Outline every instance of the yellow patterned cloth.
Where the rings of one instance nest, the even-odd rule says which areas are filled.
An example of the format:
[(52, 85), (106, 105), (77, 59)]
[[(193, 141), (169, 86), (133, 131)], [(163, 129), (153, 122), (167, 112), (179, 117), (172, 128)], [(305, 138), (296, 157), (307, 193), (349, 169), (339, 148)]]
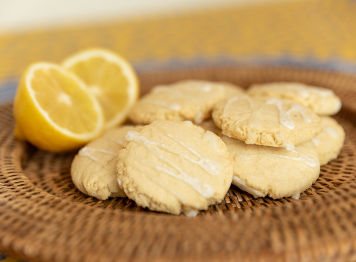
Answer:
[[(264, 5), (228, 8), (207, 12), (146, 19), (137, 19), (129, 22), (115, 21), (105, 24), (91, 26), (69, 27), (52, 30), (40, 30), (33, 32), (9, 35), (0, 35), (0, 87), (4, 92), (0, 93), (0, 101), (11, 98), (19, 76), (29, 63), (42, 60), (59, 62), (66, 56), (81, 49), (91, 47), (103, 47), (112, 49), (120, 53), (133, 63), (138, 70), (150, 70), (160, 68), (171, 68), (183, 66), (201, 66), (219, 63), (274, 63), (325, 68), (356, 72), (356, 0), (304, 0), (271, 3)], [(10, 262), (16, 260), (0, 255), (0, 261)], [(8, 83), (12, 83), (9, 88)]]
[(34, 32), (0, 36), (0, 79), (17, 78), (28, 64), (35, 61), (44, 60), (59, 62), (66, 56), (78, 50), (89, 47), (104, 47), (112, 49), (127, 57), (139, 69), (146, 68), (170, 66), (172, 61), (177, 65), (214, 63), (218, 61), (231, 62), (257, 61), (261, 60), (268, 61), (278, 58), (280, 62), (293, 63), (302, 63), (306, 62), (326, 67), (330, 66), (346, 68), (356, 63), (356, 1), (350, 0), (307, 0), (303, 1), (290, 1), (271, 3), (264, 5), (228, 8), (213, 11), (175, 16), (144, 19), (137, 19), (129, 22), (115, 21), (111, 23), (91, 26), (70, 27), (52, 30), (39, 30)]

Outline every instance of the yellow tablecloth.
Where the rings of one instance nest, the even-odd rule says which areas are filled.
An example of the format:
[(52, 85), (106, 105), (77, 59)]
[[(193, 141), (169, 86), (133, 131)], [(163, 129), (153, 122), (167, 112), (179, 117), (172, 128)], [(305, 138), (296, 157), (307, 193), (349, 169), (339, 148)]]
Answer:
[[(235, 63), (252, 63), (283, 64), (331, 69), (356, 72), (356, 1), (348, 0), (306, 0), (279, 2), (263, 5), (220, 9), (207, 12), (146, 19), (137, 19), (129, 22), (115, 21), (105, 24), (85, 26), (70, 26), (52, 30), (39, 30), (27, 33), (0, 35), (0, 92), (0, 100), (10, 99), (19, 76), (29, 63), (41, 60), (59, 62), (66, 56), (80, 49), (91, 47), (103, 47), (112, 49), (120, 53), (133, 63), (137, 70), (150, 70), (160, 68), (174, 68), (186, 66), (204, 66), (208, 64)], [(10, 262), (15, 260), (0, 255), (0, 261)]]
[(0, 80), (12, 78), (17, 78), (29, 63), (40, 60), (59, 62), (67, 55), (83, 48), (98, 46), (112, 49), (120, 53), (133, 63), (139, 69), (143, 69), (155, 67), (191, 65), (219, 62), (244, 62), (248, 60), (279, 61), (287, 63), (309, 63), (326, 67), (333, 62), (339, 68), (356, 69), (356, 2), (351, 0), (307, 0), (305, 1), (289, 1), (272, 3), (264, 5), (231, 8), (213, 11), (176, 16), (139, 19), (127, 22), (114, 21), (110, 23), (91, 26), (69, 27), (52, 30), (39, 30), (27, 33), (8, 35), (0, 35)]

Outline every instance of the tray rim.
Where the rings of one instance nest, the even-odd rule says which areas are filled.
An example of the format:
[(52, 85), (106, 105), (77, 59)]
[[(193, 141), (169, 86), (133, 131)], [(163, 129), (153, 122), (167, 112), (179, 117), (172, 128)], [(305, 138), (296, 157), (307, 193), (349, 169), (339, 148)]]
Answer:
[[(241, 213), (245, 213), (248, 217), (252, 213), (261, 212), (260, 209), (266, 209), (272, 210), (279, 208), (278, 206), (272, 206), (268, 207), (260, 207), (256, 209), (252, 210), (246, 210), (243, 212), (239, 212), (238, 216), (233, 212), (229, 212), (225, 214), (223, 218), (228, 218), (234, 220), (241, 215)], [(294, 68), (278, 67), (274, 67), (273, 70), (290, 69), (298, 71), (307, 71), (325, 73), (329, 73), (341, 76), (352, 77), (356, 81), (356, 76), (332, 71), (324, 70), (314, 70)], [(160, 219), (179, 220), (186, 220), (187, 218), (181, 216), (172, 218), (172, 215), (163, 214), (165, 215), (160, 214), (150, 213), (150, 216), (154, 218), (159, 217)], [(141, 216), (147, 217), (147, 213), (136, 213), (129, 211), (115, 210), (112, 212), (118, 212), (126, 216), (132, 216), (134, 217), (143, 215)], [(11, 248), (6, 249), (4, 253), (20, 257), (24, 259), (28, 259), (28, 256), (21, 256), (25, 254), (21, 254), (15, 251)], [(302, 205), (301, 201), (296, 202), (291, 202), (282, 208), (289, 209), (295, 207), (295, 205)], [(213, 214), (207, 214), (199, 218), (202, 219), (211, 219), (217, 215)], [(255, 69), (264, 69), (264, 67), (250, 67), (240, 66), (246, 70)], [(0, 250), (3, 252), (2, 237), (0, 233)], [(0, 105), (0, 107), (11, 106), (11, 102), (9, 102)], [(352, 113), (356, 115), (356, 109), (351, 104), (351, 108)], [(328, 201), (322, 195), (318, 195), (324, 201)], [(84, 208), (93, 208), (86, 205), (81, 203)], [(228, 68), (236, 69), (236, 66), (228, 66)], [(60, 197), (58, 197), (46, 193), (55, 199)], [(180, 70), (168, 70), (171, 72), (181, 71)], [(305, 201), (309, 200), (313, 202), (315, 199), (306, 199)], [(337, 188), (338, 191), (341, 190), (340, 188)], [(76, 206), (79, 202), (75, 202)], [(221, 216), (216, 216), (221, 219)], [(189, 221), (194, 221), (194, 218)], [(219, 69), (223, 69), (220, 66)], [(30, 180), (26, 177), (30, 182)], [(1, 204), (1, 197), (0, 202)]]

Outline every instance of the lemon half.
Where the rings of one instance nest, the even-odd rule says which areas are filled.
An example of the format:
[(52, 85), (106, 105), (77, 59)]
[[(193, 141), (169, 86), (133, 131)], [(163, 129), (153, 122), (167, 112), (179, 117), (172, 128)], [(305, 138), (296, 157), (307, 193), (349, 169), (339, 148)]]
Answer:
[(84, 81), (90, 91), (97, 99), (102, 107), (106, 124), (106, 128), (110, 128), (119, 124), (125, 120), (128, 113), (138, 98), (139, 92), (139, 86), (136, 74), (133, 68), (125, 59), (113, 52), (103, 49), (89, 49), (80, 52), (66, 59), (62, 64), (67, 69), (75, 74)]
[(22, 77), (15, 97), (14, 106), (14, 114), (17, 126), (18, 132), (24, 138), (36, 146), (42, 149), (54, 152), (60, 152), (74, 149), (79, 147), (98, 136), (104, 128), (104, 119), (101, 107), (95, 97), (87, 91), (87, 87), (78, 77), (57, 65), (49, 63), (37, 63), (31, 65), (25, 72)]

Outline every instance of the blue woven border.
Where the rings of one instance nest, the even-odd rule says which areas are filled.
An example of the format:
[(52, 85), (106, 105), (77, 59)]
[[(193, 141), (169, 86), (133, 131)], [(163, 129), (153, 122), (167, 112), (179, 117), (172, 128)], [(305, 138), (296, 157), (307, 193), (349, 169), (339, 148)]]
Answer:
[[(356, 63), (347, 62), (335, 60), (320, 61), (310, 58), (297, 59), (287, 55), (277, 58), (272, 58), (264, 57), (266, 58), (256, 57), (244, 58), (242, 57), (238, 59), (229, 57), (221, 56), (213, 58), (197, 58), (192, 60), (172, 59), (166, 62), (150, 61), (141, 62), (134, 65), (135, 69), (139, 72), (143, 72), (161, 70), (170, 70), (186, 68), (201, 68), (209, 66), (249, 66), (253, 65), (274, 66), (284, 66), (308, 69), (318, 69), (351, 73), (356, 73)], [(11, 78), (0, 83), (0, 104), (2, 104), (11, 101), (14, 97), (18, 81), (16, 78)]]

